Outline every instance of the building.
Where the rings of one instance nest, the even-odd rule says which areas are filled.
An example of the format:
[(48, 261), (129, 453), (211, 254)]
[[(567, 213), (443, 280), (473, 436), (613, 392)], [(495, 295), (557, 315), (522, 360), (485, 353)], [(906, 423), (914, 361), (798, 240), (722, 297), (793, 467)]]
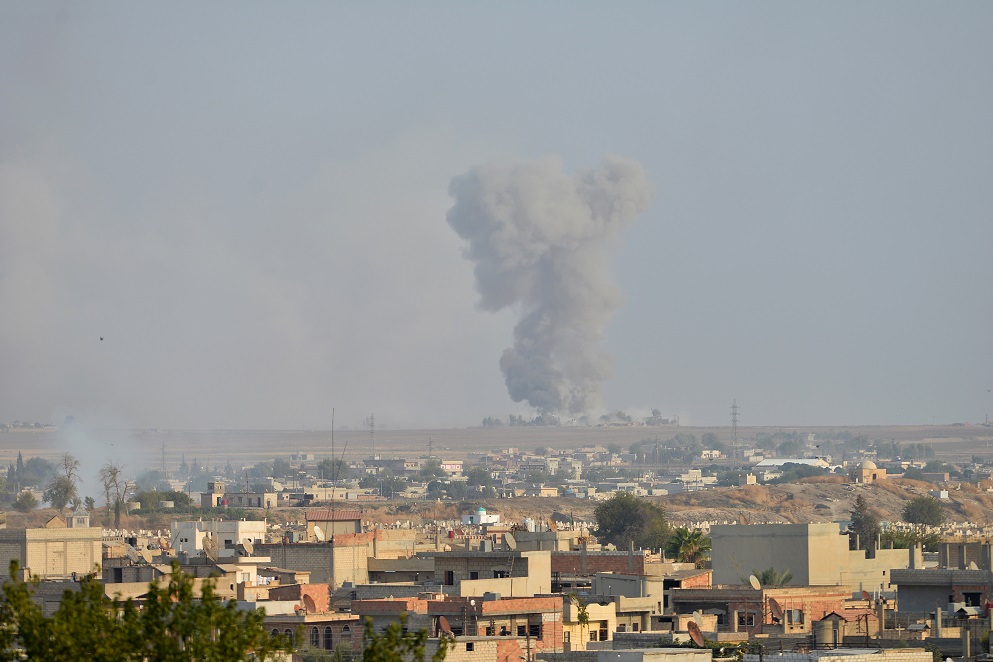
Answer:
[(449, 552), (425, 552), (417, 555), (428, 558), (434, 558), (434, 583), (457, 588), (460, 596), (481, 596), (488, 592), (510, 597), (530, 596), (551, 593), (551, 570), (550, 551), (509, 551), (505, 550), (483, 551), (469, 551), (457, 550)]
[[(343, 534), (356, 534), (362, 532), (361, 510), (353, 509), (346, 509), (322, 508), (320, 509), (308, 509), (305, 514), (307, 523), (307, 539), (313, 541), (319, 541), (329, 540), (332, 535)], [(317, 532), (318, 527), (320, 531), (320, 536)]]
[(885, 480), (887, 477), (886, 469), (877, 466), (873, 461), (866, 459), (859, 466), (855, 471), (855, 481), (858, 483), (867, 484), (875, 482), (879, 480)]
[(180, 521), (171, 523), (171, 546), (176, 553), (191, 556), (203, 555), (204, 549), (204, 537), (211, 537), (218, 557), (233, 557), (237, 555), (236, 546), (248, 540), (251, 544), (264, 543), (267, 526), (264, 521), (234, 520), (201, 520), (199, 521)]
[(849, 550), (849, 537), (841, 533), (836, 523), (813, 523), (807, 524), (730, 525), (715, 525), (711, 527), (713, 580), (715, 584), (734, 585), (744, 583), (753, 571), (774, 568), (778, 571), (791, 571), (793, 585), (828, 586), (845, 586), (855, 593), (862, 590), (877, 591), (886, 588), (890, 581), (890, 569), (922, 566), (921, 550), (877, 549), (871, 557), (863, 550)]
[(0, 579), (6, 579), (9, 573), (10, 561), (17, 560), (22, 577), (37, 576), (42, 580), (65, 579), (100, 571), (102, 560), (102, 532), (101, 528), (80, 527), (68, 528), (63, 518), (53, 518), (45, 528), (19, 529), (0, 529)]

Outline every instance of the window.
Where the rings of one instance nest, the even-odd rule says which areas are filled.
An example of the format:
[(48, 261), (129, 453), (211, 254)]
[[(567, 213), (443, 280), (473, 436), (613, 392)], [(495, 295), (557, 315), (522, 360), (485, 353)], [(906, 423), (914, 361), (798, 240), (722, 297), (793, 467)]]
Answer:
[(618, 624), (617, 627), (617, 632), (626, 632), (626, 625), (624, 624)]
[(310, 635), (310, 645), (313, 647), (318, 647), (320, 644), (320, 638), (319, 629), (316, 627), (312, 627)]
[(981, 593), (977, 592), (963, 592), (963, 601), (965, 602), (965, 606), (977, 607), (981, 606)]
[(444, 581), (445, 585), (454, 585), (454, 571), (445, 571), (444, 577)]
[(478, 571), (472, 571), (468, 574), (470, 574), (470, 580), (477, 580), (479, 579), (479, 575)]
[(293, 641), (293, 632), (290, 628), (286, 628), (284, 631), (285, 635), (291, 644)]
[(563, 631), (563, 642), (566, 643), (570, 643), (571, 641), (571, 632), (567, 630)]
[(495, 634), (495, 627), (493, 626), (486, 626), (485, 629), (485, 636), (494, 636)]
[(350, 637), (351, 633), (349, 625), (344, 625), (342, 629), (342, 631), (341, 636), (346, 637)]
[(786, 618), (788, 624), (793, 625), (802, 625), (804, 621), (803, 614), (802, 610), (793, 609), (789, 610), (786, 610), (785, 614)]
[(746, 627), (750, 628), (755, 625), (755, 615), (751, 613), (747, 613), (739, 612), (738, 617), (738, 628)]
[(529, 624), (528, 629), (528, 634), (530, 637), (537, 638), (541, 638), (541, 627), (540, 623), (538, 624)]
[(467, 642), (465, 645), (465, 650), (468, 652), (473, 652), (474, 650), (474, 642)]
[(331, 626), (326, 626), (324, 630), (324, 638), (323, 640), (325, 650), (333, 650), (333, 635)]
[(271, 631), (271, 635), (273, 636), (277, 636), (279, 635), (279, 631), (278, 628), (273, 628)]
[(527, 632), (527, 628), (523, 625), (519, 625), (517, 628), (517, 636), (522, 637), (526, 636)]
[(634, 632), (638, 632), (639, 630), (639, 623), (633, 623), (632, 626), (632, 631)]
[(598, 631), (596, 630), (591, 629), (589, 632), (589, 640), (592, 641), (598, 641), (597, 637)]

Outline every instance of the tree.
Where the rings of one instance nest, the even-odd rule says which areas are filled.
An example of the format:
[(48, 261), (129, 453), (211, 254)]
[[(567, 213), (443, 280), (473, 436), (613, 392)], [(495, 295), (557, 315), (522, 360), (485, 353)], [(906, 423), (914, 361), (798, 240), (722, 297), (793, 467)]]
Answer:
[(941, 504), (936, 498), (929, 496), (924, 495), (913, 498), (905, 507), (902, 512), (902, 516), (903, 520), (909, 523), (915, 524), (921, 527), (925, 526), (936, 527), (941, 526), (945, 520), (945, 515)]
[(324, 480), (328, 480), (334, 482), (349, 478), (349, 468), (342, 458), (335, 459), (333, 458), (326, 458), (317, 464), (318, 473)]
[(547, 456), (549, 451), (547, 447), (542, 446), (538, 446), (534, 451), (535, 455), (542, 456)]
[(771, 567), (761, 571), (753, 569), (752, 574), (757, 577), (762, 586), (771, 586), (775, 587), (788, 585), (792, 581), (793, 577), (790, 570), (777, 571), (775, 568)]
[(84, 506), (87, 512), (93, 512), (95, 509), (95, 503), (96, 503), (94, 498), (90, 496), (86, 496), (84, 500)]
[(105, 492), (106, 500), (106, 511), (105, 522), (109, 527), (111, 510), (113, 506), (114, 518), (114, 529), (121, 529), (121, 515), (124, 504), (123, 500), (126, 492), (127, 484), (122, 478), (123, 466), (109, 461), (100, 468), (98, 475)]
[(581, 637), (586, 636), (582, 633), (589, 627), (590, 619), (586, 602), (582, 601), (577, 593), (571, 593), (567, 595), (570, 602), (576, 607), (577, 613), (577, 622), (580, 626), (581, 632)]
[(699, 529), (690, 530), (686, 526), (675, 529), (665, 548), (666, 555), (678, 562), (693, 563), (699, 567), (705, 560), (707, 554), (711, 549), (711, 540), (703, 535)]
[(273, 461), (272, 466), (273, 477), (283, 477), (290, 476), (293, 470), (289, 462), (280, 458)]
[(219, 661), (264, 660), (279, 652), (291, 652), (290, 642), (283, 637), (270, 635), (265, 628), (265, 610), (241, 611), (234, 600), (223, 602), (217, 597), (212, 580), (204, 581), (199, 598), (194, 595), (194, 578), (182, 573), (176, 561), (168, 582), (164, 587), (157, 581), (150, 585), (144, 607), (140, 610), (130, 601), (123, 603), (105, 596), (103, 584), (92, 575), (81, 579), (77, 590), (66, 589), (57, 612), (47, 617), (32, 596), (38, 581), (24, 582), (17, 580), (17, 561), (11, 563), (11, 580), (5, 582), (0, 600), (0, 621), (8, 626), (0, 629), (0, 660), (12, 659), (66, 660), (79, 659), (102, 661), (179, 660)]
[(63, 475), (52, 476), (46, 485), (46, 488), (43, 494), (43, 499), (53, 507), (61, 511), (77, 496), (76, 491), (76, 487), (70, 478)]
[(664, 546), (669, 536), (669, 527), (665, 510), (661, 507), (646, 500), (637, 498), (627, 492), (616, 492), (612, 498), (603, 502), (596, 507), (594, 514), (597, 524), (596, 536), (623, 549), (633, 543), (640, 548), (658, 549)]
[(493, 485), (493, 479), (489, 471), (485, 467), (477, 466), (470, 469), (466, 474), (467, 484), (472, 487), (484, 487)]
[[(425, 662), (426, 650), (429, 634), (425, 628), (416, 632), (408, 631), (406, 627), (407, 617), (406, 613), (402, 613), (397, 621), (391, 622), (381, 634), (376, 632), (371, 618), (365, 618), (364, 625), (362, 662)], [(446, 637), (439, 638), (438, 647), (431, 657), (431, 662), (444, 662), (451, 640)]]
[(14, 502), (14, 506), (15, 510), (25, 513), (32, 511), (38, 506), (38, 501), (31, 492), (24, 491), (19, 494)]
[(878, 516), (870, 510), (868, 503), (863, 494), (858, 494), (851, 515), (852, 519), (850, 549), (866, 549), (872, 554), (875, 550), (878, 537), (882, 533)]
[(421, 467), (418, 473), (419, 479), (429, 481), (435, 478), (442, 478), (448, 475), (446, 471), (441, 468), (440, 461), (436, 459), (428, 459)]

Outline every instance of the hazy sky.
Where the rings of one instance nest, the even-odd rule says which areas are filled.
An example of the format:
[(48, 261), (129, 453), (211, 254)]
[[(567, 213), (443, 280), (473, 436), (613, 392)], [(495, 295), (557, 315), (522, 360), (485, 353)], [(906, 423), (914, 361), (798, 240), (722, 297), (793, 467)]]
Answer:
[(724, 424), (736, 397), (746, 424), (834, 424), (981, 421), (993, 401), (993, 2), (481, 3), (9, 2), (0, 3), (0, 417), (58, 422), (66, 414), (110, 426), (327, 428), (333, 406), (339, 422), (356, 426), (372, 411), (382, 426), (472, 426), (484, 416), (532, 411), (510, 400), (499, 363), (521, 311), (483, 311), (463, 241), (446, 221), (450, 181), (474, 167), (558, 157), (567, 173), (595, 167), (609, 154), (640, 162), (655, 189), (651, 205), (613, 243), (611, 268), (624, 299), (604, 330), (614, 374), (603, 383), (604, 407), (639, 412), (655, 406), (692, 424)]

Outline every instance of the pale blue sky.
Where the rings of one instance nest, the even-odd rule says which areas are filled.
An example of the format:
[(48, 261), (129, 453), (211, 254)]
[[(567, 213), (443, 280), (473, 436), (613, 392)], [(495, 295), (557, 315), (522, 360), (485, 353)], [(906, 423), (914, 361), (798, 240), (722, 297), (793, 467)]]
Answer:
[(484, 416), (528, 412), (508, 398), (497, 361), (511, 342), (515, 313), (482, 313), (461, 242), (445, 221), (449, 180), (475, 164), (559, 155), (569, 170), (595, 166), (606, 153), (640, 161), (654, 183), (657, 198), (621, 239), (613, 267), (627, 300), (606, 331), (615, 374), (604, 386), (605, 407), (640, 411), (655, 407), (697, 424), (725, 424), (734, 397), (747, 424), (838, 424), (979, 421), (993, 406), (993, 4), (983, 2), (493, 3), (9, 2), (0, 5), (0, 417), (57, 420), (66, 413), (106, 423), (144, 427), (328, 427), (332, 405), (346, 424), (358, 425), (370, 411), (390, 427), (476, 424)]

